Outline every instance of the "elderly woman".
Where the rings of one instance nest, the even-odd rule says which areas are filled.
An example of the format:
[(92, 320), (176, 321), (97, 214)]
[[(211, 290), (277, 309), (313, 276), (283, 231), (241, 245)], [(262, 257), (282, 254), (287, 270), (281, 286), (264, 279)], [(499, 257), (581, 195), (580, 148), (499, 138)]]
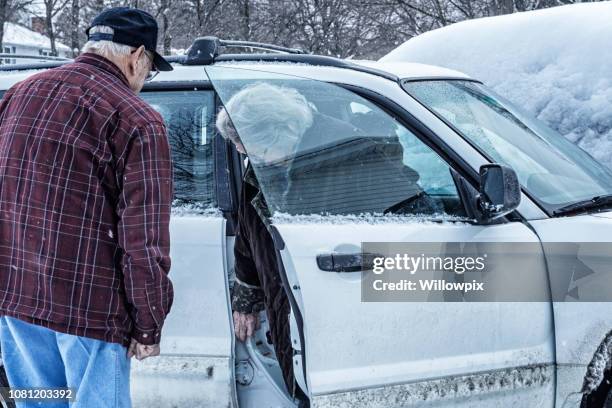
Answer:
[[(292, 352), (288, 317), (290, 310), (288, 299), (281, 282), (273, 240), (267, 227), (270, 214), (251, 163), (244, 174), (234, 249), (235, 259), (235, 280), (232, 296), (233, 317), (236, 336), (243, 342), (259, 327), (259, 312), (265, 309), (268, 316), (271, 340), (289, 392), (296, 397), (296, 390), (292, 367)], [(216, 124), (222, 136), (232, 142), (241, 154), (247, 153), (236, 129), (240, 131), (248, 147), (248, 160), (254, 164), (271, 165), (295, 150), (302, 136), (313, 123), (313, 113), (306, 99), (295, 89), (257, 82), (239, 91), (226, 103), (226, 109), (220, 111)], [(272, 107), (268, 101), (274, 101)]]

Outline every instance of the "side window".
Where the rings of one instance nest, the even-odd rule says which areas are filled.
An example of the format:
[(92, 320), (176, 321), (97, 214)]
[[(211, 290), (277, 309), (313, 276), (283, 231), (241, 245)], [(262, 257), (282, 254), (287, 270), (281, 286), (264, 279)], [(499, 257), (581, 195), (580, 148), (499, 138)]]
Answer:
[(214, 91), (158, 91), (141, 93), (141, 97), (162, 115), (166, 125), (173, 158), (174, 172), (174, 192), (173, 211), (190, 212), (200, 213), (216, 207), (213, 155), (214, 117)]
[[(440, 196), (449, 197), (456, 196), (457, 192), (449, 170), (448, 164), (441, 159), (440, 156), (425, 144), (414, 134), (405, 127), (397, 122), (393, 121), (392, 132), (396, 134), (403, 149), (403, 156), (402, 160), (403, 164), (415, 170), (419, 175), (419, 184), (426, 193), (432, 196)], [(372, 122), (377, 123), (376, 117), (381, 116), (380, 121), (388, 121), (389, 119), (387, 114), (377, 109), (373, 110), (367, 105), (354, 102), (351, 102), (350, 107), (354, 116), (358, 116), (361, 113), (368, 113)]]
[(381, 108), (354, 92), (332, 84), (276, 74), (247, 71), (236, 73), (237, 81), (227, 80), (228, 71), (220, 72), (221, 68), (208, 68), (209, 75), (248, 154), (271, 213), (283, 213), (293, 215), (380, 215), (384, 214), (421, 215), (431, 218), (448, 215), (463, 216), (464, 212), (447, 163), (413, 133)]

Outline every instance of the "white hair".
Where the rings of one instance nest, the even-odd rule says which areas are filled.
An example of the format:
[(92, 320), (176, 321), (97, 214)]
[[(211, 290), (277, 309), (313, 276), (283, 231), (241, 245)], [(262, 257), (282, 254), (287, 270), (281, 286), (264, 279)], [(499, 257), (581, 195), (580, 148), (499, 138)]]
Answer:
[[(108, 58), (114, 56), (123, 56), (128, 55), (136, 49), (134, 47), (105, 40), (88, 40), (83, 47), (83, 53), (94, 53)], [(111, 27), (98, 25), (90, 28), (89, 34), (101, 33), (106, 34), (112, 34), (115, 32)]]
[[(312, 125), (313, 119), (312, 109), (305, 97), (294, 88), (278, 86), (263, 82), (259, 82), (247, 86), (232, 96), (217, 116), (216, 125), (222, 136), (235, 142), (237, 135), (232, 121), (242, 134), (248, 134), (249, 143), (254, 143), (268, 145), (276, 143), (284, 143), (299, 140), (308, 128)], [(226, 111), (230, 113), (231, 121)]]
[(220, 133), (223, 138), (228, 139), (234, 143), (240, 142), (240, 138), (239, 138), (235, 128), (232, 123), (229, 117), (225, 108), (222, 108), (219, 112), (217, 116), (216, 122), (216, 126)]
[[(121, 57), (129, 55), (138, 48), (127, 45), (121, 44), (106, 40), (88, 40), (83, 47), (83, 53), (94, 53), (112, 61), (117, 57)], [(89, 34), (99, 33), (108, 34), (113, 34), (114, 32), (113, 28), (107, 26), (100, 25), (90, 27)], [(144, 68), (143, 64), (147, 63), (146, 58), (140, 58), (137, 65), (140, 70)]]

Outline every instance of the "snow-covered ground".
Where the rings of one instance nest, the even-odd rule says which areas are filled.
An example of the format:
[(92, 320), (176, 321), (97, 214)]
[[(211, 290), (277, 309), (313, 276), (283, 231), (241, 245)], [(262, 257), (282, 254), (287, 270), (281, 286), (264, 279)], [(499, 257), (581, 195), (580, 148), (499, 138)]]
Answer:
[(408, 41), (381, 59), (386, 62), (405, 61), (437, 65), (458, 70), (483, 81), (499, 93), (525, 109), (576, 143), (606, 165), (612, 168), (612, 48), (610, 44), (612, 37), (612, 1), (596, 3), (583, 3), (537, 11), (466, 21), (425, 33)]

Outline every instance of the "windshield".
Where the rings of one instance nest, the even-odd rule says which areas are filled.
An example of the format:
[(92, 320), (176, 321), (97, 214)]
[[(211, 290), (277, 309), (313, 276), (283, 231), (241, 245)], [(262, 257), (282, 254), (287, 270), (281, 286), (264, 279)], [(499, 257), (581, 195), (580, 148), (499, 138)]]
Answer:
[(471, 81), (454, 80), (434, 81), (404, 82), (402, 85), (406, 91), (448, 123), (494, 162), (502, 163), (511, 166), (516, 172), (521, 183), (528, 193), (548, 210), (552, 211), (565, 205), (599, 196), (612, 194), (612, 172), (576, 145), (520, 110), (482, 85)]

